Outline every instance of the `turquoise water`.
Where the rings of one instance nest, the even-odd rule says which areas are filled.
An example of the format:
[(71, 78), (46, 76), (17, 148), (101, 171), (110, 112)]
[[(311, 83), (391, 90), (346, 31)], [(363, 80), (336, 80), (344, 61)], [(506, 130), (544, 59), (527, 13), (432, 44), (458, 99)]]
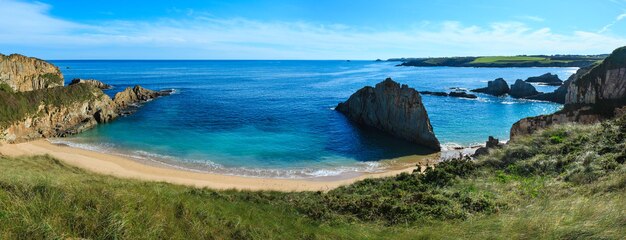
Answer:
[[(502, 68), (396, 67), (391, 62), (347, 61), (52, 61), (63, 70), (67, 82), (76, 77), (98, 79), (116, 87), (105, 92), (112, 95), (128, 86), (138, 84), (151, 89), (175, 89), (176, 94), (146, 103), (138, 112), (70, 138), (59, 140), (74, 146), (127, 155), (142, 159), (202, 170), (227, 174), (280, 177), (300, 177), (329, 176), (358, 171), (375, 171), (379, 169), (378, 160), (387, 159), (426, 152), (425, 150), (378, 133), (359, 129), (346, 120), (344, 116), (332, 110), (337, 103), (346, 99), (354, 92), (365, 85), (373, 85), (388, 77), (422, 91), (447, 91), (453, 87), (472, 89), (485, 86), (487, 81), (503, 76), (510, 84), (516, 79), (539, 75), (549, 72), (556, 73), (563, 79), (575, 72), (576, 68)], [(480, 95), (477, 100), (428, 96), (422, 97), (436, 135), (444, 146), (459, 145), (466, 146), (481, 143), (490, 135), (507, 140), (511, 125), (520, 118), (553, 112), (561, 108), (559, 104)], [(552, 91), (556, 87), (538, 86), (539, 91)]]

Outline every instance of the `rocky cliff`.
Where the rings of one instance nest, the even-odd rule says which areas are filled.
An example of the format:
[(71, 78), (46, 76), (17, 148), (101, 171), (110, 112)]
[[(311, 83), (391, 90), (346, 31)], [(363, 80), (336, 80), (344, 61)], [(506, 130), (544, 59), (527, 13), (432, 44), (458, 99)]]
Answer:
[(569, 87), (565, 102), (567, 104), (591, 104), (612, 102), (617, 101), (620, 105), (626, 98), (626, 46), (616, 50), (600, 64), (595, 67), (572, 83)]
[(440, 144), (434, 133), (426, 110), (422, 102), (421, 96), (416, 90), (405, 85), (401, 85), (397, 83), (390, 78), (388, 78), (374, 87), (366, 86), (355, 93), (345, 102), (338, 104), (336, 110), (344, 114), (352, 121), (364, 126), (375, 128), (392, 135), (418, 144), (436, 150), (440, 150)]
[(586, 124), (593, 123), (614, 117), (623, 115), (626, 109), (626, 75), (626, 47), (622, 47), (617, 49), (601, 63), (594, 66), (589, 70), (583, 69), (575, 74), (569, 81), (567, 92), (565, 96), (565, 105), (563, 109), (553, 114), (522, 119), (514, 124), (511, 129), (511, 139), (521, 135), (529, 134), (554, 124), (569, 123), (577, 123)]
[(63, 76), (57, 67), (45, 61), (38, 59), (17, 54), (13, 54), (8, 56), (0, 54), (0, 84), (5, 84), (15, 91), (29, 91), (46, 88), (61, 86), (63, 86)]
[[(31, 102), (27, 102), (22, 106), (0, 106), (3, 115), (12, 114), (8, 118), (15, 118), (11, 121), (2, 120), (0, 126), (0, 141), (12, 143), (21, 142), (44, 137), (60, 137), (81, 132), (94, 126), (99, 123), (109, 122), (117, 116), (117, 108), (113, 101), (99, 89), (88, 85), (78, 86), (60, 87), (49, 90), (36, 90), (32, 92), (8, 95), (4, 93), (0, 94), (3, 100), (13, 102), (23, 102), (27, 99), (36, 99)], [(64, 98), (58, 99), (64, 94), (73, 94)]]
[(115, 102), (99, 88), (106, 88), (111, 87), (97, 80), (75, 79), (70, 86), (63, 87), (63, 77), (57, 67), (44, 61), (19, 55), (1, 56), (0, 65), (0, 108), (0, 142), (21, 142), (44, 137), (60, 137), (81, 132), (101, 123), (109, 122), (127, 111), (127, 107), (143, 101), (147, 101), (160, 96), (169, 95), (170, 91), (153, 91), (137, 86), (116, 94)]

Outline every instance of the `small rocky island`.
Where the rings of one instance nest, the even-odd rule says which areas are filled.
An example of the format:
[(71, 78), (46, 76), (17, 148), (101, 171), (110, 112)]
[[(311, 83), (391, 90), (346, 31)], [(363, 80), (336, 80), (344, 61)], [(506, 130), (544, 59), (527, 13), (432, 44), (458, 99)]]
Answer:
[(544, 85), (559, 86), (563, 84), (563, 81), (559, 79), (559, 78), (557, 74), (556, 74), (547, 73), (540, 76), (526, 78), (525, 82), (534, 83), (538, 83)]
[(440, 144), (434, 133), (426, 110), (422, 102), (421, 96), (416, 90), (405, 85), (401, 85), (389, 78), (379, 83), (374, 87), (367, 86), (359, 90), (355, 93), (345, 102), (338, 104), (335, 109), (343, 114), (352, 121), (360, 125), (377, 129), (402, 139), (421, 145), (434, 150), (440, 150)]
[(109, 122), (121, 115), (128, 113), (130, 106), (162, 96), (169, 95), (170, 91), (153, 91), (137, 86), (119, 92), (113, 100), (101, 90), (111, 88), (111, 86), (94, 79), (74, 79), (70, 85), (64, 86), (64, 78), (58, 67), (42, 60), (15, 54), (7, 56), (0, 54), (0, 112), (2, 116), (0, 120), (0, 142), (14, 143), (27, 141), (39, 138), (60, 137), (78, 133), (91, 128), (101, 123)]

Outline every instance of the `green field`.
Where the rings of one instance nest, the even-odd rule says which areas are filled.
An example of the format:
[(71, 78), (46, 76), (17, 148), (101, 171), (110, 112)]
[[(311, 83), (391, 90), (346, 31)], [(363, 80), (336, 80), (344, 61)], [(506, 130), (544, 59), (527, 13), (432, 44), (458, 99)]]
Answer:
[(550, 58), (546, 57), (539, 57), (517, 56), (494, 56), (492, 57), (481, 57), (477, 58), (471, 62), (470, 63), (470, 64), (474, 64), (497, 63), (511, 63), (534, 62), (540, 62), (544, 63), (557, 62), (570, 62), (572, 61), (558, 60), (551, 60)]
[(0, 155), (0, 239), (43, 239), (76, 238), (108, 239), (405, 239), (622, 239), (626, 234), (626, 118), (617, 121), (589, 126), (559, 126), (529, 137), (522, 138), (475, 161), (461, 159), (444, 162), (423, 174), (403, 174), (396, 177), (366, 180), (328, 192), (303, 192), (289, 193), (273, 192), (217, 191), (159, 183), (120, 179), (96, 174), (72, 167), (50, 157), (40, 156), (13, 158)]

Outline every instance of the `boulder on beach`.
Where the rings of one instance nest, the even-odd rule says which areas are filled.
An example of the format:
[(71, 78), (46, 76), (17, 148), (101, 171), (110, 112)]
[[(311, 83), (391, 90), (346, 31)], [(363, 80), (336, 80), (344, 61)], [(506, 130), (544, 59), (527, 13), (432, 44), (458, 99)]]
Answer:
[(434, 133), (426, 110), (422, 102), (421, 96), (416, 90), (405, 85), (401, 85), (389, 78), (379, 83), (374, 87), (367, 86), (357, 91), (346, 101), (337, 105), (336, 110), (342, 113), (350, 120), (360, 125), (377, 129), (399, 138), (436, 150), (440, 150), (440, 144)]
[(488, 86), (484, 88), (480, 88), (471, 90), (473, 92), (483, 93), (492, 95), (497, 96), (505, 95), (505, 94), (509, 93), (510, 88), (508, 84), (503, 78), (499, 78), (488, 82)]

